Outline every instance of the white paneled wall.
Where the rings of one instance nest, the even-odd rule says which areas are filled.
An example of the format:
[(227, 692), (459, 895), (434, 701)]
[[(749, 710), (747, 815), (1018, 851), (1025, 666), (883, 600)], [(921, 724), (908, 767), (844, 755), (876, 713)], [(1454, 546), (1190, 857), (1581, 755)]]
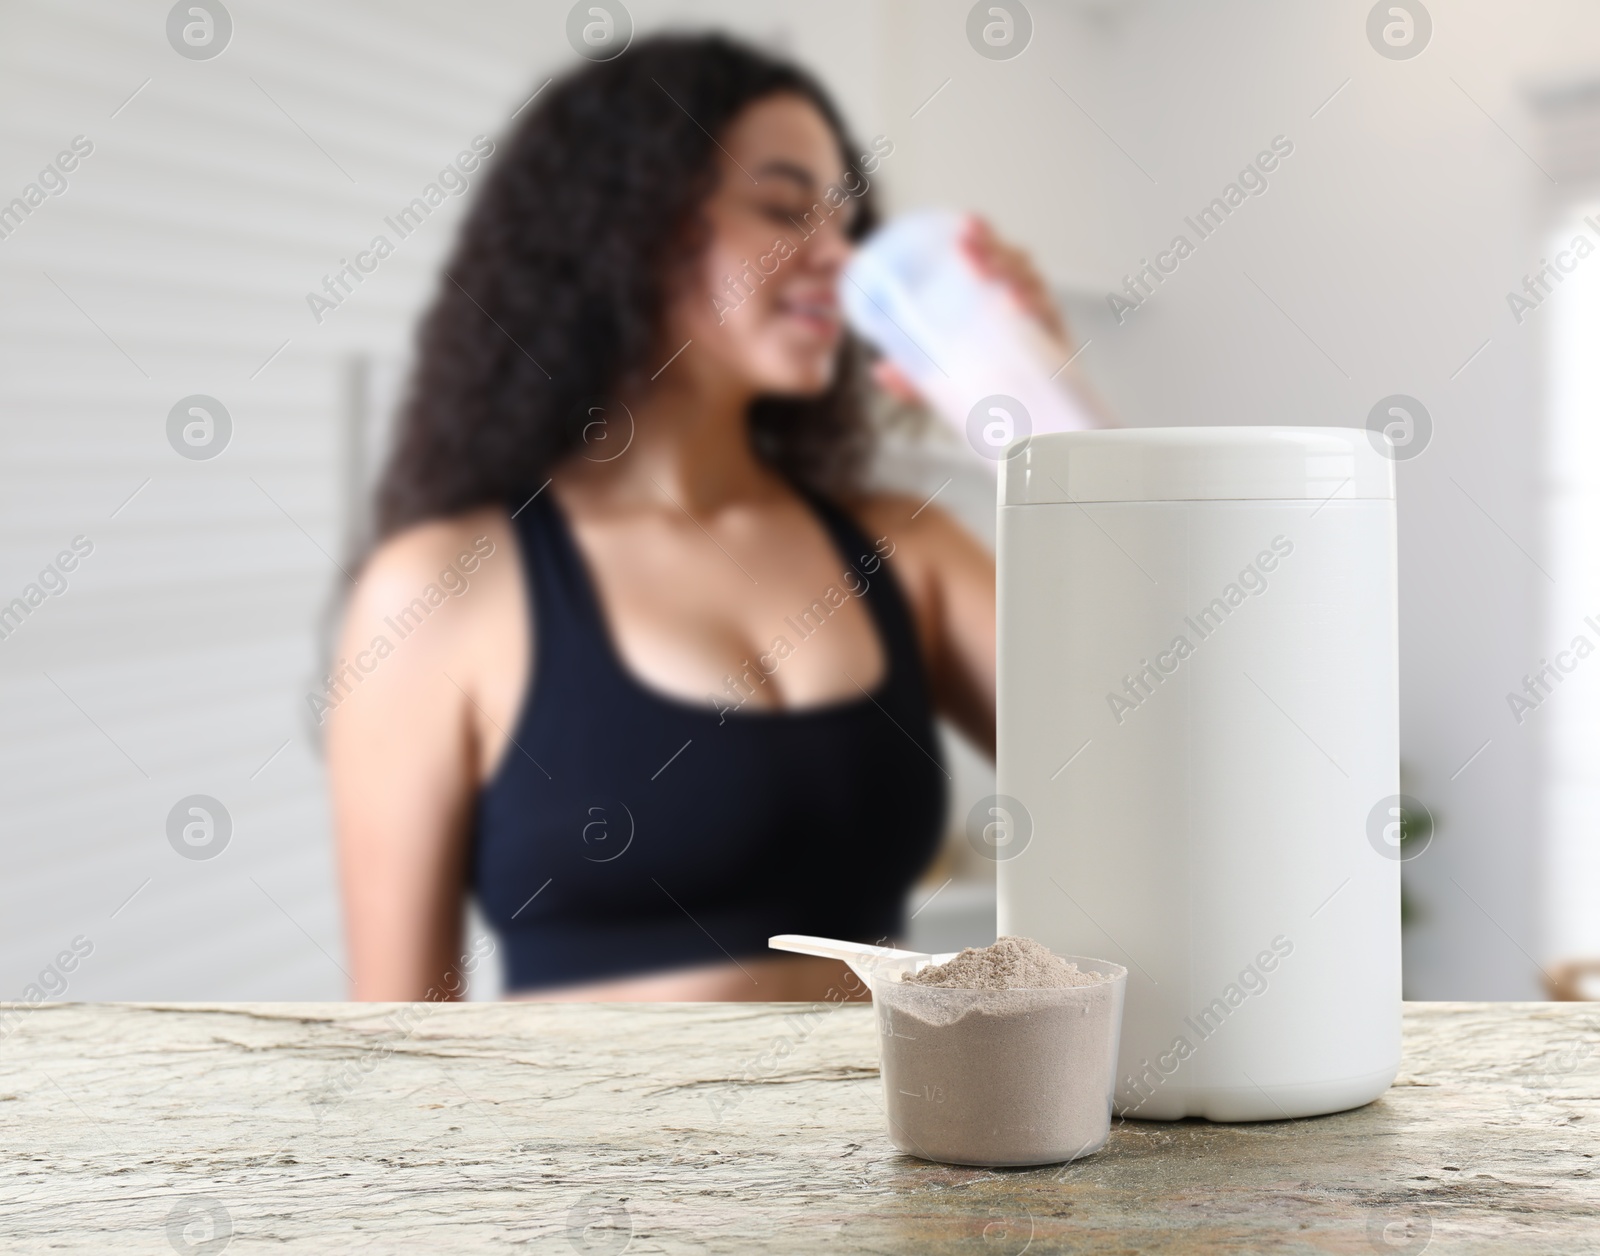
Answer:
[[(370, 376), (368, 417), (379, 412), (463, 202), (448, 201), (319, 327), (303, 299), (478, 133), (492, 133), (560, 53), (559, 26), (518, 48), (464, 34), (429, 5), (232, 4), (235, 34), (222, 56), (201, 62), (179, 57), (165, 40), (165, 3), (9, 5), (0, 16), (0, 194), (8, 199), (77, 134), (95, 145), (69, 182), (1, 242), (0, 600), (14, 597), (77, 534), (94, 543), (63, 594), (51, 598), (0, 643), (0, 998), (15, 998), (75, 935), (87, 935), (95, 950), (68, 979), (70, 997), (339, 997), (345, 990), (334, 872), (318, 752), (303, 696), (315, 682), (316, 625), (340, 582), (349, 525), (350, 425), (363, 419), (351, 380)], [(216, 397), (232, 416), (232, 442), (211, 461), (182, 459), (166, 441), (167, 410), (190, 393)], [(181, 859), (166, 839), (167, 811), (190, 793), (216, 797), (232, 816), (231, 842), (215, 859)]]

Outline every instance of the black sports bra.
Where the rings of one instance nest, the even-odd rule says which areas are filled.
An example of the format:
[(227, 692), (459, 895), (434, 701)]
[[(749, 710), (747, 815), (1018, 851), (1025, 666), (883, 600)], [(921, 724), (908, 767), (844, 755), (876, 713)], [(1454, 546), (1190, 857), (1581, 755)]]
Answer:
[[(787, 710), (735, 706), (737, 688), (721, 702), (683, 700), (650, 688), (628, 671), (609, 639), (596, 591), (552, 492), (545, 491), (519, 512), (513, 522), (531, 595), (535, 649), (530, 688), (502, 761), (478, 797), (471, 851), (470, 886), (502, 944), (508, 991), (524, 991), (766, 955), (769, 935), (793, 932), (877, 942), (901, 932), (906, 892), (936, 851), (946, 804), (946, 789), (912, 617), (892, 573), (872, 544), (836, 505), (807, 496), (840, 554), (840, 577), (805, 614), (790, 617), (784, 644), (794, 649), (849, 597), (863, 596), (884, 647), (885, 675), (873, 692), (821, 706)], [(754, 669), (781, 667), (780, 648), (751, 662), (746, 684), (758, 683)]]

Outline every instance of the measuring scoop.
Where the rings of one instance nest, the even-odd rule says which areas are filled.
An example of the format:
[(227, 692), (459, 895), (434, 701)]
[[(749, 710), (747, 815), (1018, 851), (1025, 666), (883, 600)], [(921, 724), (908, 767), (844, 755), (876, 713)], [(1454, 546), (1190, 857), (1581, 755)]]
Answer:
[(849, 965), (872, 991), (879, 982), (898, 980), (931, 964), (946, 963), (960, 952), (935, 954), (805, 935), (786, 934), (769, 937), (769, 947), (773, 949), (840, 960)]

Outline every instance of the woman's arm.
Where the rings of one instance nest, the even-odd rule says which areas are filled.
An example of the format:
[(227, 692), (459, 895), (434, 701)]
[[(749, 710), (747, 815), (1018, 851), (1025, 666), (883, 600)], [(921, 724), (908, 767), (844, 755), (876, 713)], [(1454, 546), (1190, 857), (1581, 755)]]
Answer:
[[(996, 667), (995, 568), (994, 556), (959, 524), (935, 506), (921, 506), (890, 494), (870, 498), (862, 513), (875, 538), (886, 535), (904, 540), (906, 548), (897, 565), (913, 602), (938, 710), (992, 757), (995, 752)], [(1056, 343), (1064, 361), (1075, 356), (1072, 336), (1045, 282), (1027, 253), (1004, 242), (980, 217), (969, 219), (960, 241), (963, 252), (981, 274), (1003, 281), (1019, 304)], [(910, 381), (887, 359), (877, 361), (872, 371), (878, 383), (899, 400), (913, 402), (920, 400)], [(1114, 425), (1108, 411), (1072, 367), (1069, 383), (1102, 426)]]
[(937, 646), (930, 663), (935, 697), (942, 712), (992, 759), (996, 751), (997, 640), (996, 623), (996, 571), (994, 557), (967, 529), (936, 507), (928, 507), (923, 516), (936, 512), (928, 527), (939, 559), (933, 575), (939, 630)]
[(874, 541), (884, 537), (884, 549), (893, 544), (888, 561), (910, 600), (936, 709), (992, 758), (995, 751), (996, 660), (995, 563), (987, 548), (941, 508), (895, 494), (878, 494), (866, 499), (859, 512)]
[[(480, 676), (484, 651), (472, 649), (485, 614), (494, 611), (493, 577), (482, 559), (483, 519), (423, 524), (385, 543), (366, 564), (348, 610), (335, 662), (338, 680), (327, 721), (327, 752), (339, 849), (348, 946), (356, 999), (413, 1000), (459, 996), (464, 982), (459, 970), (468, 824), (482, 768)], [(487, 560), (503, 569), (511, 564), (509, 553)]]

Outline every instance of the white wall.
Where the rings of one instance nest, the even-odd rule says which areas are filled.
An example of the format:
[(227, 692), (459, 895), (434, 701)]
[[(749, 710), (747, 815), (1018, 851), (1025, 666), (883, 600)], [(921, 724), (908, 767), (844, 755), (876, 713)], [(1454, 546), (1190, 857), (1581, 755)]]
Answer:
[[(1580, 654), (1579, 637), (1593, 649), (1600, 641), (1600, 545), (1600, 357), (1600, 256), (1598, 252), (1565, 281), (1548, 307), (1551, 383), (1551, 429), (1545, 468), (1552, 576), (1543, 648), (1530, 667), (1553, 659), (1563, 673), (1534, 709), (1519, 708), (1524, 730), (1544, 747), (1547, 853), (1544, 882), (1548, 917), (1548, 952), (1555, 956), (1600, 956), (1600, 753), (1600, 653)], [(1552, 232), (1546, 255), (1552, 257), (1580, 234), (1593, 241), (1600, 233), (1582, 219), (1600, 220), (1599, 193)]]
[[(95, 144), (65, 193), (46, 202), (1, 244), (4, 430), (0, 588), (9, 599), (77, 533), (95, 544), (66, 594), (49, 601), (0, 646), (1, 842), (8, 872), (0, 886), (0, 997), (14, 998), (74, 935), (87, 935), (95, 951), (71, 978), (72, 997), (339, 997), (346, 987), (321, 771), (303, 696), (314, 682), (314, 624), (341, 575), (351, 374), (399, 355), (461, 203), (449, 203), (319, 327), (303, 298), (478, 131), (492, 131), (540, 66), (558, 60), (551, 40), (542, 58), (500, 48), (487, 32), (465, 37), (425, 6), (234, 5), (234, 41), (216, 60), (186, 61), (166, 43), (164, 3), (11, 5), (0, 19), (0, 187), (8, 198), (77, 133)], [(213, 461), (180, 459), (165, 439), (168, 408), (194, 392), (217, 397), (232, 415), (232, 443)], [(168, 809), (192, 792), (217, 797), (233, 818), (232, 844), (214, 860), (182, 860), (164, 834)]]

